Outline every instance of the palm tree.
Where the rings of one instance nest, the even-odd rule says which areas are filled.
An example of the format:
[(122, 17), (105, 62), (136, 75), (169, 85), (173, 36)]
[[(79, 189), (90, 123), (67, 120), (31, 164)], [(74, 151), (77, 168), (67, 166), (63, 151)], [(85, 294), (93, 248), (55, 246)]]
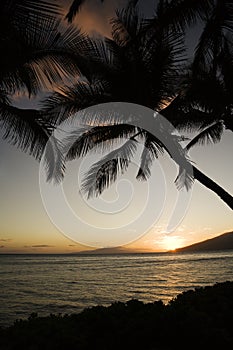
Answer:
[[(88, 55), (96, 57), (96, 62), (104, 67), (102, 71), (96, 70), (92, 72), (92, 80), (64, 88), (63, 94), (56, 93), (46, 101), (46, 111), (49, 112), (50, 118), (58, 122), (62, 121), (75, 112), (87, 107), (103, 102), (123, 101), (137, 103), (158, 111), (173, 123), (175, 127), (190, 129), (201, 129), (200, 135), (193, 140), (192, 146), (198, 141), (208, 139), (215, 142), (220, 140), (223, 124), (219, 128), (219, 122), (223, 119), (223, 115), (210, 107), (211, 99), (206, 88), (211, 86), (213, 92), (213, 81), (209, 74), (202, 69), (202, 74), (196, 74), (197, 67), (201, 65), (200, 46), (204, 52), (203, 34), (191, 69), (185, 69), (184, 62), (183, 30), (195, 21), (197, 17), (206, 19), (207, 24), (215, 14), (215, 5), (213, 1), (199, 1), (191, 2), (191, 6), (187, 6), (188, 1), (181, 1), (177, 4), (173, 1), (160, 1), (157, 8), (157, 13), (154, 19), (145, 24), (131, 5), (125, 9), (117, 12), (117, 18), (112, 20), (112, 40), (98, 41), (92, 43), (89, 47)], [(117, 123), (113, 119), (111, 125), (98, 125), (87, 131), (77, 139), (67, 156), (69, 160), (81, 155), (85, 155), (96, 144), (104, 145), (107, 140), (116, 140), (127, 135), (129, 140), (125, 147), (134, 147), (134, 143), (130, 141), (140, 134), (143, 138), (145, 151), (142, 155), (142, 163), (137, 178), (142, 179), (148, 178), (152, 161), (162, 149), (166, 150), (166, 146), (160, 143), (149, 133), (144, 130), (133, 130)], [(117, 171), (125, 171), (130, 161), (120, 163), (122, 153), (125, 160), (126, 153), (124, 147), (117, 153), (112, 154), (119, 162), (105, 162), (97, 164), (92, 168), (86, 183), (84, 187), (89, 194), (99, 193), (116, 178)], [(195, 167), (193, 167), (193, 176), (198, 180), (221, 197), (229, 206), (233, 209), (233, 199), (230, 195)], [(88, 179), (93, 180), (94, 173), (103, 174), (96, 186), (96, 192), (90, 185), (88, 191)], [(186, 187), (192, 178), (186, 173), (184, 180)], [(204, 84), (205, 96), (201, 99), (200, 87)], [(229, 54), (222, 65), (226, 71)], [(214, 103), (219, 100), (219, 92), (216, 87), (216, 98)], [(178, 154), (182, 153), (177, 141), (176, 146)], [(226, 107), (225, 100), (222, 100), (222, 108)], [(221, 51), (221, 62), (223, 62), (223, 49)], [(227, 121), (225, 117), (224, 122), (227, 128)], [(131, 151), (128, 158), (132, 157)], [(212, 137), (214, 133), (217, 137)]]
[(27, 93), (29, 97), (45, 90), (50, 90), (54, 88), (54, 85), (61, 83), (71, 75), (75, 76), (84, 72), (87, 77), (90, 69), (84, 55), (80, 54), (83, 43), (83, 35), (75, 28), (71, 26), (67, 29), (63, 29), (59, 17), (60, 10), (58, 6), (50, 2), (30, 0), (14, 0), (10, 1), (4, 0), (1, 2), (0, 25), (0, 47), (1, 51), (0, 62), (0, 122), (5, 132), (3, 137), (23, 150), (28, 152), (39, 160), (53, 128), (52, 124), (43, 119), (43, 115), (37, 110), (21, 109), (15, 107), (12, 103), (15, 93)]
[[(88, 38), (72, 27), (64, 31), (54, 16), (58, 11), (57, 7), (44, 1), (38, 2), (31, 0), (15, 0), (11, 2), (3, 1), (3, 12), (1, 38), (2, 51), (8, 53), (2, 57), (0, 72), (1, 79), (0, 90), (0, 113), (1, 123), (5, 130), (5, 137), (19, 147), (40, 159), (46, 143), (54, 128), (61, 121), (68, 118), (70, 114), (81, 109), (101, 102), (120, 101), (137, 103), (151, 108), (163, 114), (177, 126), (182, 127), (198, 126), (203, 127), (219, 121), (220, 113), (213, 115), (213, 109), (204, 109), (198, 96), (193, 93), (195, 86), (200, 86), (200, 81), (194, 78), (194, 74), (180, 74), (184, 69), (183, 31), (187, 25), (194, 23), (197, 17), (204, 18), (213, 6), (213, 1), (178, 1), (159, 1), (155, 18), (145, 24), (133, 7), (138, 1), (131, 1), (127, 8), (117, 12), (117, 18), (112, 20), (112, 40), (94, 41)], [(69, 74), (82, 76), (76, 85), (64, 87), (62, 93), (56, 93), (46, 101), (45, 111), (21, 110), (12, 106), (9, 101), (8, 96), (22, 88), (27, 90), (29, 95), (34, 94), (53, 82), (61, 81), (65, 74), (68, 78)], [(152, 161), (159, 151), (166, 148), (166, 144), (161, 143), (143, 130), (133, 130), (125, 126), (124, 136), (135, 139), (141, 135), (146, 149), (142, 158), (142, 163), (137, 178), (146, 179), (149, 175)], [(230, 61), (232, 56), (231, 48), (225, 39), (224, 48), (228, 49), (228, 55), (224, 54), (224, 50), (218, 53), (215, 68), (221, 64), (226, 86), (225, 90), (229, 91), (229, 70), (232, 74)], [(107, 136), (115, 140), (122, 137), (120, 125), (109, 125), (108, 132), (97, 125), (98, 139), (94, 131), (92, 142), (103, 144)], [(178, 140), (174, 140), (174, 146), (177, 150), (175, 160), (179, 164), (185, 161), (185, 155), (180, 146)], [(193, 167), (195, 178), (210, 187), (206, 177)], [(75, 146), (80, 148), (79, 138), (68, 154), (68, 159), (72, 159), (78, 155)], [(196, 56), (192, 69), (200, 67), (200, 52)], [(68, 17), (71, 21), (78, 9), (78, 1)], [(232, 197), (224, 198), (221, 191), (221, 196), (232, 209)], [(187, 186), (192, 177), (186, 172), (184, 184)], [(210, 188), (219, 194), (219, 187), (212, 182)], [(225, 117), (224, 122), (227, 127), (232, 124)], [(86, 132), (83, 136), (90, 140), (90, 135)], [(60, 152), (54, 140), (55, 151)], [(13, 57), (8, 61), (3, 57)], [(183, 118), (176, 122), (177, 116)], [(203, 82), (209, 83), (206, 77)], [(13, 42), (17, 37), (17, 45)], [(31, 16), (27, 16), (29, 9)], [(116, 177), (112, 172), (112, 179)], [(169, 101), (173, 101), (166, 107)], [(9, 19), (6, 24), (5, 18)], [(229, 104), (227, 110), (229, 114)], [(207, 127), (205, 133), (209, 131)]]
[[(226, 128), (232, 131), (232, 120), (231, 107), (233, 102), (232, 87), (230, 80), (233, 76), (233, 52), (232, 47), (233, 41), (232, 37), (233, 25), (233, 7), (231, 1), (225, 0), (214, 1), (210, 12), (204, 21), (204, 28), (200, 38), (190, 70), (184, 80), (182, 92), (168, 107), (164, 112), (167, 118), (172, 120), (177, 127), (185, 126), (187, 122), (185, 116), (191, 114), (189, 127), (195, 126), (204, 127), (216, 122), (217, 128), (219, 120), (223, 120)], [(195, 110), (193, 110), (192, 106), (195, 106)], [(184, 112), (188, 110), (188, 114)]]

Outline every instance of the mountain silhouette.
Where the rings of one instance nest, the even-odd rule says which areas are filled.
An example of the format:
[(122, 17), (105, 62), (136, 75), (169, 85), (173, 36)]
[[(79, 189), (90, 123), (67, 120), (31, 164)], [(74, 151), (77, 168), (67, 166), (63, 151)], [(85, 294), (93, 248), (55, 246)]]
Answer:
[(193, 252), (206, 251), (227, 250), (233, 249), (233, 232), (227, 232), (211, 239), (208, 239), (201, 242), (177, 249), (176, 250), (175, 252)]
[(86, 250), (76, 253), (71, 253), (74, 254), (83, 254), (94, 255), (111, 254), (129, 254), (138, 252), (132, 249), (121, 247), (113, 247), (111, 248), (101, 248), (90, 250)]

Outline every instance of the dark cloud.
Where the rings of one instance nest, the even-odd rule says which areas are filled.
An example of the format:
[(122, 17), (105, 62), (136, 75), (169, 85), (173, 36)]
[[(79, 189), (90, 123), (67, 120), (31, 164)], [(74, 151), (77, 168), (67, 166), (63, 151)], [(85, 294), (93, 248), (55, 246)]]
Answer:
[(38, 245), (24, 246), (24, 248), (44, 248), (53, 247), (55, 246), (51, 245), (40, 244)]
[(7, 238), (9, 239), (0, 238), (0, 242), (9, 242), (13, 240), (11, 239)]
[(3, 244), (1, 247), (0, 245), (0, 249), (5, 247)]
[(40, 244), (42, 245), (32, 245), (33, 248), (42, 248), (51, 247), (55, 247), (52, 245), (46, 245)]

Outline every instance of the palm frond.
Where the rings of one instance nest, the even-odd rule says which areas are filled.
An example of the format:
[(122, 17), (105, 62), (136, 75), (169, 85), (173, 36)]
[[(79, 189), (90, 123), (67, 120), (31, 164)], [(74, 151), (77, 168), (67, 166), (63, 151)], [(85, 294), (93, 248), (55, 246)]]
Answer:
[(85, 42), (81, 51), (85, 57), (88, 63), (90, 71), (90, 75), (88, 76), (88, 80), (92, 83), (95, 77), (106, 80), (111, 81), (113, 76), (117, 74), (119, 70), (122, 65), (121, 59), (122, 53), (119, 49), (120, 49), (113, 40), (105, 38), (104, 40), (100, 39), (85, 41)]
[(45, 122), (41, 118), (40, 111), (26, 109), (28, 110), (19, 109), (15, 107), (1, 103), (0, 106), (0, 123), (3, 130), (3, 139), (7, 140), (10, 144), (14, 145), (19, 148), (23, 151), (28, 153), (38, 160), (40, 160), (44, 150), (46, 144), (52, 131), (52, 126)]
[[(161, 22), (165, 25), (171, 25), (175, 29), (180, 31), (184, 31), (188, 27), (196, 23), (197, 20), (199, 19), (203, 20), (213, 8), (214, 2), (213, 0), (204, 0), (206, 1), (200, 0), (172, 0), (170, 1), (166, 1), (167, 5), (161, 15)], [(166, 2), (161, 0), (160, 2)]]
[[(86, 0), (74, 0), (72, 3), (72, 4), (69, 9), (68, 13), (66, 14), (65, 19), (67, 19), (70, 24), (74, 19), (77, 14), (81, 9), (82, 6), (85, 1)], [(103, 0), (99, 0), (103, 3), (105, 1)]]
[(225, 91), (227, 95), (228, 99), (228, 103), (231, 104), (233, 103), (233, 88), (232, 84), (233, 78), (233, 39), (227, 36), (224, 40), (224, 44), (221, 52), (218, 58), (218, 63), (221, 70), (222, 78), (224, 85)]
[(157, 110), (163, 108), (161, 101), (167, 101), (172, 98), (177, 94), (177, 90), (179, 90), (179, 84), (182, 76), (186, 68), (184, 64), (186, 56), (186, 52), (184, 44), (184, 37), (183, 33), (171, 31), (166, 27), (158, 27), (155, 31), (145, 37), (143, 43), (141, 52), (142, 61), (147, 75), (147, 79), (150, 83), (150, 89), (154, 103), (153, 108)]
[(119, 148), (111, 152), (99, 161), (93, 164), (89, 171), (85, 175), (84, 179), (82, 183), (81, 192), (86, 193), (88, 198), (99, 195), (109, 186), (116, 181), (118, 174), (123, 174), (127, 170), (132, 158), (136, 151), (137, 147), (135, 140), (129, 140)]
[(187, 152), (188, 151), (194, 146), (198, 144), (201, 145), (220, 142), (224, 128), (224, 126), (223, 121), (218, 121), (220, 122), (215, 123), (209, 127), (203, 130), (196, 136), (190, 141), (186, 147)]
[(221, 115), (226, 105), (226, 96), (223, 83), (215, 77), (207, 74), (202, 73), (202, 77), (194, 77), (190, 83), (190, 85), (186, 93), (186, 97), (187, 101), (191, 102), (193, 106), (195, 105), (196, 107), (205, 112), (215, 114), (219, 120), (219, 115)]
[(166, 118), (167, 118), (172, 125), (179, 130), (191, 132), (210, 125), (215, 121), (219, 120), (220, 114), (214, 113), (207, 111), (202, 110), (204, 109), (199, 109), (197, 105), (192, 97), (186, 98), (186, 96), (180, 96), (178, 95), (169, 105), (160, 111), (160, 115), (161, 114)]
[(47, 176), (47, 181), (54, 181), (54, 184), (59, 183), (63, 180), (66, 167), (65, 166), (65, 156), (63, 152), (63, 143), (52, 134), (49, 138), (48, 142), (47, 142), (44, 154), (43, 161)]
[(182, 188), (186, 188), (187, 191), (191, 189), (192, 186), (195, 179), (194, 178), (193, 174), (188, 171), (184, 168), (180, 167), (179, 169), (179, 173), (176, 179), (175, 178), (175, 183), (177, 187), (178, 190), (181, 190)]
[(10, 100), (8, 95), (6, 91), (2, 89), (0, 89), (0, 104), (4, 106), (4, 105), (8, 105), (10, 104)]
[(135, 39), (144, 25), (144, 22), (141, 17), (134, 3), (135, 2), (129, 2), (128, 6), (126, 8), (119, 10), (116, 11), (116, 18), (112, 18), (110, 22), (112, 26), (112, 36), (115, 42), (120, 46), (125, 46), (131, 39)]
[[(193, 180), (194, 179), (193, 174), (192, 166), (189, 159), (188, 159), (186, 150), (180, 145), (181, 140), (182, 141), (186, 139), (181, 136), (177, 135), (172, 132), (172, 127), (170, 131), (167, 128), (168, 124), (163, 122), (162, 118), (162, 123), (159, 129), (156, 130), (158, 141), (159, 139), (159, 145), (161, 145), (161, 148), (165, 150), (177, 165), (179, 165), (179, 174), (175, 182), (178, 188), (180, 189), (184, 187), (189, 190)], [(159, 123), (158, 126), (159, 128)]]
[(89, 63), (82, 52), (82, 48), (87, 45), (89, 45), (89, 39), (76, 28), (71, 26), (64, 31), (60, 26), (60, 21), (47, 21), (44, 23), (39, 19), (36, 31), (23, 32), (25, 43), (27, 47), (27, 57), (25, 57), (26, 62), (30, 65), (39, 76), (45, 76), (50, 82), (62, 80), (62, 77), (66, 77), (80, 75), (85, 75), (88, 77), (90, 72)]
[[(106, 92), (107, 88), (104, 81), (99, 81), (92, 85), (81, 82), (72, 86), (66, 86), (61, 88), (61, 93), (57, 92), (53, 94), (50, 97), (43, 101), (43, 113), (46, 119), (56, 124), (61, 122), (65, 120), (70, 116), (75, 113), (81, 110), (100, 103), (103, 102), (108, 102), (111, 100), (111, 96), (108, 96)], [(87, 123), (84, 119), (83, 122), (85, 124)], [(92, 115), (89, 119), (94, 116)]]
[[(54, 180), (56, 184), (63, 179), (65, 168), (65, 162), (67, 161), (86, 156), (88, 152), (93, 151), (102, 153), (116, 146), (135, 134), (136, 128), (130, 125), (123, 124), (121, 125), (115, 125), (97, 126), (93, 127), (89, 125), (83, 126), (76, 126), (77, 130), (70, 132), (68, 137), (64, 136), (60, 141), (52, 134), (47, 145), (44, 159), (45, 161), (48, 181)], [(68, 120), (58, 128), (65, 132), (66, 132), (66, 123), (74, 125), (75, 121)]]
[(217, 70), (217, 65), (218, 57), (223, 49), (225, 41), (225, 38), (228, 31), (232, 36), (233, 28), (233, 9), (232, 2), (227, 0), (217, 1), (213, 9), (211, 14), (206, 18), (205, 22), (205, 26), (203, 30), (196, 49), (193, 65), (194, 75), (202, 73), (198, 71), (205, 69), (205, 71)]
[(110, 22), (112, 29), (112, 30), (111, 34), (114, 41), (118, 46), (122, 47), (126, 46), (129, 42), (131, 40), (130, 35), (122, 22), (117, 18), (113, 18)]
[[(111, 148), (124, 139), (132, 137), (137, 132), (137, 128), (134, 126), (126, 124), (116, 124), (112, 125), (104, 125), (85, 128), (81, 133), (81, 134), (78, 138), (76, 130), (64, 140), (64, 144), (71, 144), (72, 146), (69, 150), (67, 154), (67, 159), (72, 160), (76, 158), (85, 156), (89, 152), (94, 149), (95, 151), (99, 151), (103, 152)], [(78, 129), (79, 135), (81, 131)]]
[(197, 46), (195, 51), (195, 55), (193, 63), (193, 71), (195, 75), (201, 74), (203, 70), (210, 72), (213, 68), (213, 63), (216, 58), (216, 54), (217, 54), (216, 50), (221, 50), (222, 42), (221, 31), (219, 27), (216, 27), (215, 18), (210, 18), (207, 22), (203, 30)]
[(155, 137), (151, 137), (151, 135), (147, 133), (143, 151), (141, 155), (141, 161), (140, 168), (138, 172), (136, 177), (138, 180), (145, 181), (150, 177), (151, 173), (151, 167), (153, 163), (153, 161), (157, 158), (159, 154), (163, 154), (164, 151), (162, 143), (157, 139)]
[(4, 53), (0, 58), (0, 76), (1, 84), (11, 92), (15, 92), (19, 88), (26, 86), (30, 94), (35, 93), (43, 87), (47, 88), (47, 85), (64, 81), (70, 76), (74, 77), (81, 74), (89, 77), (91, 68), (87, 59), (82, 52), (83, 46), (90, 46), (90, 40), (77, 29), (72, 26), (63, 31), (59, 20), (55, 18), (45, 18), (35, 17), (34, 22), (35, 26), (33, 28), (22, 25), (16, 30), (12, 32), (6, 33), (6, 38), (0, 42), (0, 48)]
[(39, 17), (41, 19), (50, 19), (56, 16), (61, 14), (61, 9), (59, 5), (52, 1), (22, 0), (10, 0), (12, 1), (5, 0), (1, 0), (1, 12), (0, 17), (7, 18), (7, 23), (16, 28), (20, 28), (21, 25), (26, 26), (31, 29), (35, 27), (34, 19)]
[(85, 1), (86, 0), (74, 0), (71, 5), (68, 12), (65, 17), (68, 21), (70, 23), (71, 23), (76, 15), (80, 10), (82, 5)]
[(21, 14), (22, 16), (22, 13), (20, 13), (20, 9), (24, 14), (26, 10), (28, 15), (29, 12), (31, 16), (33, 13), (34, 15), (38, 16), (38, 13), (49, 13), (53, 15), (56, 15), (60, 13), (60, 10), (59, 5), (50, 1), (42, 1), (40, 0), (39, 2), (36, 0), (14, 0), (10, 2), (13, 2), (15, 7), (15, 12)]
[(187, 28), (195, 24), (197, 21), (204, 20), (213, 9), (214, 5), (214, 0), (159, 0), (156, 8), (156, 12), (152, 19), (145, 21), (144, 35), (150, 34), (151, 32), (156, 31), (160, 28), (170, 28), (174, 32), (185, 32)]

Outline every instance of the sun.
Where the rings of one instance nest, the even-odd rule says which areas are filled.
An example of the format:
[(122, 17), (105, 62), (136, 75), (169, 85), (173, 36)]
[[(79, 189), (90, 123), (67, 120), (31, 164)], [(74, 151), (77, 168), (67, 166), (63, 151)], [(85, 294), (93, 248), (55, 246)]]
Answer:
[(183, 239), (181, 237), (177, 236), (171, 236), (165, 235), (161, 243), (162, 247), (166, 250), (175, 250), (183, 245)]

